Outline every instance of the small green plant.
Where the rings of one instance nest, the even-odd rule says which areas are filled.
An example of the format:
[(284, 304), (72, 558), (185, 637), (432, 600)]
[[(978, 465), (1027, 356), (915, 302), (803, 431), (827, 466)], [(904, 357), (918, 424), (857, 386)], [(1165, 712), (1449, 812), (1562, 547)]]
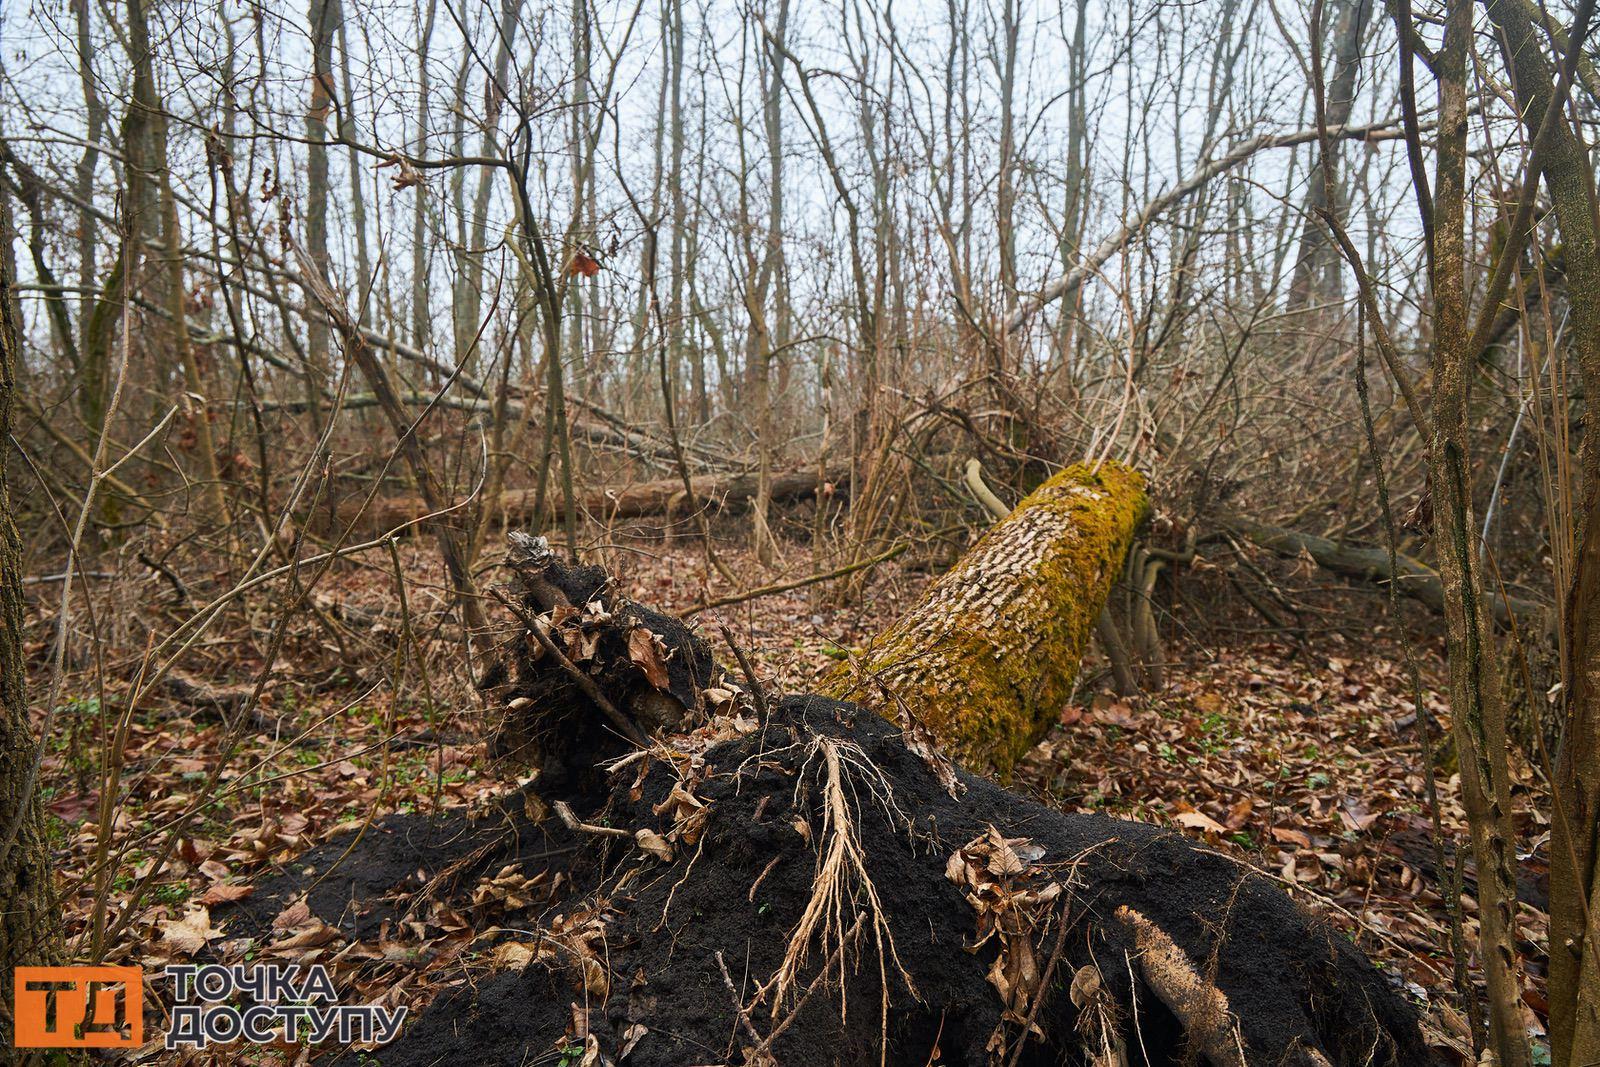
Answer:
[(153, 895), (156, 902), (166, 904), (178, 904), (188, 899), (193, 891), (186, 883), (168, 883), (157, 887)]

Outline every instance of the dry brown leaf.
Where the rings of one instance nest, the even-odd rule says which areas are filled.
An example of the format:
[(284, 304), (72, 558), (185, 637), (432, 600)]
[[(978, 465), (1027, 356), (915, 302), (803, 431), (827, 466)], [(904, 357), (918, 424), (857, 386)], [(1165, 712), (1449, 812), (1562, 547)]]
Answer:
[(664, 691), (670, 687), (670, 681), (664, 660), (665, 650), (660, 638), (645, 626), (639, 625), (630, 630), (628, 636), (628, 652), (630, 660), (644, 672), (647, 681), (656, 689)]
[(1226, 819), (1226, 827), (1231, 830), (1239, 830), (1245, 826), (1254, 808), (1253, 799), (1246, 797), (1237, 801), (1229, 807)]
[(1071, 983), (1069, 993), (1072, 1004), (1081, 1009), (1097, 995), (1102, 986), (1102, 978), (1097, 968), (1092, 965), (1086, 965), (1076, 971)]
[(1289, 844), (1294, 844), (1300, 847), (1307, 848), (1311, 847), (1311, 840), (1308, 834), (1301, 830), (1279, 826), (1274, 826), (1271, 830), (1272, 837), (1280, 843)]
[(649, 1028), (639, 1023), (633, 1023), (622, 1033), (623, 1043), (618, 1052), (618, 1059), (626, 1059), (643, 1037), (649, 1033)]
[(181, 954), (192, 955), (204, 948), (207, 943), (223, 936), (222, 931), (212, 926), (208, 908), (201, 907), (187, 913), (181, 920), (163, 920), (158, 923), (161, 945)]
[(639, 848), (648, 854), (664, 862), (671, 862), (674, 855), (671, 843), (660, 834), (647, 828), (641, 828), (635, 831), (635, 840)]
[(286, 906), (272, 921), (272, 927), (277, 930), (295, 929), (307, 922), (311, 917), (311, 912), (308, 904), (304, 898), (298, 898)]
[(290, 955), (326, 945), (342, 936), (337, 929), (319, 919), (313, 919), (310, 923), (300, 928), (291, 936), (270, 946), (268, 950), (277, 955)]
[(493, 967), (497, 970), (521, 970), (539, 956), (534, 947), (523, 942), (509, 941), (496, 946), (492, 958)]
[(211, 885), (200, 898), (200, 903), (206, 905), (237, 901), (248, 897), (254, 890), (253, 886), (246, 884), (230, 884), (218, 882)]
[(1174, 821), (1187, 828), (1203, 830), (1220, 834), (1228, 833), (1228, 828), (1202, 812), (1192, 810), (1177, 813), (1174, 817)]

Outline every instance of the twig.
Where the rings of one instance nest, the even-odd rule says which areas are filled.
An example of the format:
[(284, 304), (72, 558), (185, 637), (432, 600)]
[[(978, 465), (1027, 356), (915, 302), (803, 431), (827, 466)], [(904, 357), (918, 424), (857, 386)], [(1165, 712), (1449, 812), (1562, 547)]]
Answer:
[(756, 893), (759, 886), (781, 860), (782, 856), (773, 856), (752, 884), (747, 895), (747, 901), (754, 903)]
[(1070, 925), (1068, 911), (1071, 896), (1064, 894), (1062, 912), (1055, 941), (1051, 953), (1026, 1017), (1023, 1023), (1022, 1032), (1010, 1057), (1008, 1067), (1017, 1067), (1040, 1008), (1049, 992), (1055, 971), (1063, 954), (1065, 938)]
[(719, 949), (713, 954), (720, 971), (738, 1019), (749, 1036), (756, 1044), (757, 1049), (765, 1048), (771, 1038), (763, 1039), (755, 1027), (743, 1005), (742, 999), (737, 991), (725, 962), (722, 951)]
[(744, 650), (735, 640), (731, 630), (725, 623), (718, 619), (717, 624), (725, 640), (732, 650), (744, 676), (751, 693), (759, 721), (763, 726), (768, 722), (770, 711), (763, 688), (756, 675), (752, 664)]
[(135, 553), (138, 561), (165, 579), (172, 588), (176, 604), (180, 606), (188, 606), (191, 602), (189, 590), (178, 574), (163, 561), (154, 558), (142, 550)]
[(713, 599), (692, 607), (683, 613), (682, 618), (688, 618), (705, 611), (777, 594), (846, 576), (891, 560), (904, 553), (910, 546), (910, 542), (903, 542), (878, 555), (843, 566), (827, 572), (815, 573), (800, 579), (763, 586), (743, 592)]
[(580, 821), (565, 801), (554, 801), (551, 806), (564, 826), (574, 831), (599, 836), (629, 838), (634, 837), (627, 830)]

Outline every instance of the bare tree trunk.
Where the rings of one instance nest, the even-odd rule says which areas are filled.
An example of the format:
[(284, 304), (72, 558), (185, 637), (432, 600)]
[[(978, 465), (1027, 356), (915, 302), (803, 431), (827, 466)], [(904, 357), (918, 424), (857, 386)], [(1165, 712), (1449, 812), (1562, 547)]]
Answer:
[[(783, 151), (781, 106), (784, 62), (781, 51), (787, 32), (788, 0), (779, 0), (775, 25), (768, 28), (772, 39), (762, 47), (763, 115), (768, 151), (768, 210), (764, 253), (757, 264), (753, 249), (747, 251), (748, 301), (751, 324), (747, 371), (750, 401), (755, 407), (758, 490), (752, 513), (752, 545), (761, 564), (770, 565), (776, 558), (775, 540), (770, 527), (771, 477), (774, 461), (774, 432), (771, 376), (774, 348), (785, 344), (787, 328), (783, 323), (786, 301), (780, 292), (770, 312), (767, 301), (775, 282), (781, 288), (783, 201), (782, 195)], [(779, 337), (772, 324), (776, 319), (785, 336)]]
[[(321, 276), (332, 276), (328, 245), (329, 177), (327, 119), (332, 106), (334, 85), (333, 54), (334, 34), (341, 19), (340, 0), (310, 0), (308, 18), (312, 51), (312, 72), (311, 95), (306, 117), (307, 159), (306, 224), (307, 250)], [(320, 398), (327, 386), (330, 370), (328, 325), (318, 316), (312, 316), (307, 324), (308, 395), (314, 430), (321, 432)]]
[(372, 324), (373, 282), (372, 264), (367, 235), (367, 213), (360, 153), (354, 146), (358, 131), (354, 113), (354, 94), (351, 76), (348, 21), (340, 17), (337, 29), (340, 47), (340, 68), (343, 98), (338, 109), (338, 131), (342, 139), (349, 143), (348, 154), (351, 218), (357, 255), (357, 280), (360, 323), (366, 327)]
[(1434, 503), (1434, 543), (1444, 590), (1451, 700), (1463, 789), (1479, 871), (1481, 957), (1489, 988), (1491, 1043), (1502, 1067), (1529, 1067), (1532, 1058), (1521, 1017), (1521, 977), (1516, 945), (1515, 841), (1507, 767), (1504, 709), (1490, 613), (1487, 609), (1472, 494), (1470, 390), (1477, 363), (1469, 354), (1470, 332), (1465, 240), (1467, 108), (1467, 69), (1472, 30), (1471, 0), (1450, 0), (1436, 73), (1439, 83), (1439, 129), (1434, 201), (1433, 275), (1434, 329), (1432, 422), (1429, 462)]
[[(425, 184), (418, 183), (413, 190), (411, 269), (411, 329), (413, 346), (421, 350), (429, 341), (433, 332), (431, 327), (428, 240), (426, 212), (428, 190)], [(428, 0), (422, 27), (418, 55), (418, 76), (419, 86), (415, 132), (415, 153), (425, 157), (429, 149), (431, 90), (429, 58), (438, 0)]]
[[(1286, 306), (1289, 311), (1302, 310), (1314, 302), (1338, 300), (1341, 270), (1338, 253), (1320, 221), (1319, 213), (1331, 207), (1344, 216), (1343, 206), (1328, 203), (1329, 195), (1343, 199), (1337, 147), (1328, 162), (1328, 181), (1324, 181), (1320, 156), (1308, 174), (1305, 221)], [(1326, 114), (1329, 126), (1341, 126), (1350, 121), (1361, 57), (1361, 47), (1371, 15), (1373, 0), (1340, 0), (1333, 44), (1332, 75), (1327, 88)]]
[(998, 62), (1000, 109), (999, 167), (996, 200), (1002, 306), (1007, 316), (1014, 309), (1017, 291), (1017, 259), (1014, 211), (1016, 198), (1015, 175), (1017, 165), (1015, 137), (1015, 97), (1017, 57), (1020, 17), (1017, 0), (1005, 0), (1002, 7)]
[(201, 398), (189, 415), (195, 438), (195, 449), (199, 452), (203, 482), (201, 496), (204, 517), (211, 522), (227, 522), (227, 510), (212, 427), (207, 384), (189, 335), (182, 235), (169, 165), (166, 112), (155, 85), (153, 60), (144, 0), (129, 0), (129, 37), (134, 69), (131, 107), (148, 115), (148, 161), (159, 199), (166, 272), (165, 292), (172, 342), (186, 390), (191, 396)]
[[(99, 160), (99, 145), (104, 132), (107, 115), (96, 86), (89, 0), (74, 0), (78, 70), (87, 121), (85, 147), (75, 170), (74, 192), (79, 201), (78, 218), (78, 284), (87, 290), (99, 281), (99, 273), (96, 266), (98, 222), (93, 211), (94, 182)], [(94, 301), (86, 291), (79, 305), (80, 352), (88, 348), (88, 329)], [(92, 370), (92, 380), (102, 383), (107, 379), (107, 369), (102, 366)], [(87, 380), (91, 373), (90, 368), (82, 368)]]
[[(472, 203), (470, 234), (463, 257), (460, 306), (456, 330), (456, 365), (467, 365), (472, 354), (471, 349), (479, 331), (483, 295), (484, 253), (488, 232), (488, 219), (493, 182), (499, 173), (494, 167), (479, 168), (478, 183)], [(498, 126), (504, 105), (514, 41), (520, 22), (521, 0), (503, 0), (491, 75), (485, 85), (486, 112), (479, 154), (487, 159), (500, 155)]]
[(701, 352), (686, 353), (684, 341), (686, 273), (689, 269), (687, 248), (689, 202), (684, 189), (686, 139), (683, 100), (683, 79), (686, 62), (683, 0), (667, 0), (665, 7), (667, 26), (667, 60), (670, 72), (668, 115), (670, 165), (667, 170), (667, 188), (671, 216), (669, 242), (670, 286), (667, 312), (668, 322), (667, 355), (674, 366), (687, 355), (690, 361), (693, 421), (702, 425), (710, 420), (711, 408), (704, 356)]
[[(34, 786), (33, 766), (39, 754), (28, 716), (21, 542), (12, 517), (6, 476), (11, 449), (0, 450), (0, 1030), (11, 1030), (13, 968), (58, 962), (61, 948), (51, 859), (39, 792)], [(10, 274), (13, 226), (4, 205), (0, 203), (0, 440), (9, 438), (16, 383), (13, 370), (20, 360), (16, 307)]]
[[(1595, 920), (1600, 911), (1600, 233), (1593, 211), (1596, 194), (1593, 171), (1584, 147), (1563, 113), (1545, 135), (1543, 177), (1559, 224), (1570, 311), (1569, 335), (1585, 393), (1584, 429), (1579, 450), (1579, 498), (1582, 513), (1574, 517), (1579, 537), (1570, 586), (1561, 605), (1566, 641), (1564, 669), (1566, 718), (1552, 784), (1549, 1000), (1552, 1061), (1558, 1067), (1577, 1067), (1600, 1060), (1600, 943)], [(1505, 59), (1530, 141), (1539, 140), (1541, 119), (1550, 111), (1555, 80), (1528, 9), (1507, 0), (1489, 0), (1483, 5), (1501, 35)]]

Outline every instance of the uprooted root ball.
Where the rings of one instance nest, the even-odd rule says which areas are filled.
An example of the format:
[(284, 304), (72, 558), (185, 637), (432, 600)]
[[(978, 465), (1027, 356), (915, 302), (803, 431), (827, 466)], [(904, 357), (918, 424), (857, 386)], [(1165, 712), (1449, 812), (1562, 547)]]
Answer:
[(490, 752), (495, 758), (538, 769), (545, 794), (580, 793), (595, 787), (589, 772), (607, 759), (628, 753), (646, 734), (683, 729), (704, 711), (704, 694), (716, 669), (706, 643), (679, 621), (622, 597), (603, 569), (560, 562), (543, 539), (513, 533), (507, 563), (516, 579), (504, 601), (522, 624), (480, 684), (490, 703), (502, 710), (490, 736)]
[(700, 761), (650, 756), (620, 770), (603, 822), (647, 833), (664, 847), (628, 849), (588, 900), (563, 907), (563, 915), (600, 916), (577, 948), (569, 937), (559, 952), (531, 939), (521, 970), (503, 970), (439, 998), (381, 1058), (384, 1066), (605, 1062), (642, 1067), (729, 1063), (966, 1065), (1015, 1064), (1427, 1064), (1413, 1011), (1341, 933), (1307, 914), (1267, 879), (1172, 832), (1143, 824), (1054, 812), (963, 772), (958, 800), (890, 724), (855, 706), (814, 697), (782, 701), (766, 726), (711, 748)]

